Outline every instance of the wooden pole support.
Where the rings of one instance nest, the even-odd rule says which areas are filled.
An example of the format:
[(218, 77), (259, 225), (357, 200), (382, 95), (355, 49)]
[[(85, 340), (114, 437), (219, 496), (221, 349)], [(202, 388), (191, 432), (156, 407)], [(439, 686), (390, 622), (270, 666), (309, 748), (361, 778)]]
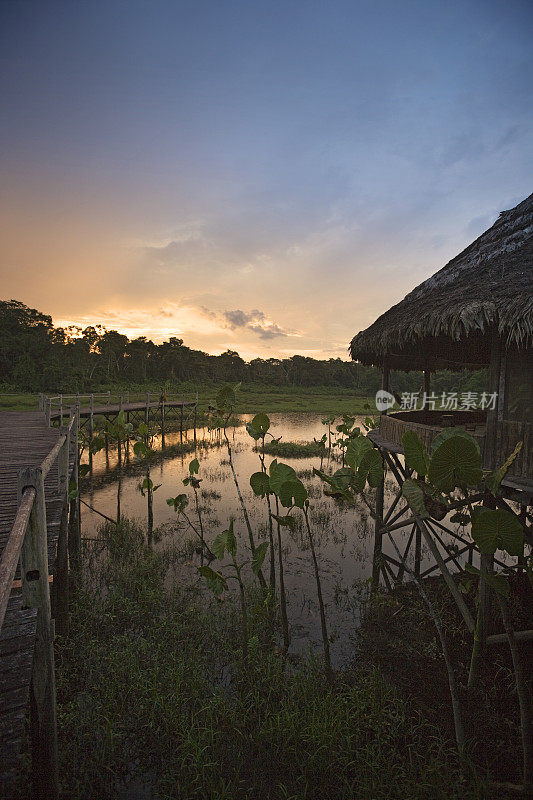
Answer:
[(49, 587), (46, 506), (43, 474), (40, 467), (23, 468), (19, 473), (18, 490), (19, 503), (25, 487), (34, 487), (36, 493), (28, 528), (21, 551), (21, 573), (23, 606), (37, 608), (37, 624), (31, 689), (33, 705), (35, 712), (31, 735), (32, 745), (33, 776), (35, 796), (44, 800), (55, 800), (58, 796), (57, 730), (55, 675), (53, 643), (53, 631)]
[(58, 458), (58, 493), (62, 502), (60, 524), (54, 573), (53, 594), (53, 612), (58, 633), (66, 636), (69, 626), (69, 614), (68, 610), (69, 598), (68, 561), (68, 516), (69, 506), (68, 495), (69, 473), (70, 439), (70, 432), (68, 427), (60, 428), (60, 434), (66, 437)]
[(376, 488), (376, 511), (374, 541), (373, 563), (372, 578), (372, 591), (377, 591), (379, 584), (382, 562), (382, 541), (383, 535), (382, 531), (383, 521), (384, 499), (384, 480), (382, 480)]
[[(79, 506), (79, 498), (74, 498), (69, 503), (68, 547), (68, 553), (71, 566), (77, 571), (80, 565), (81, 541)], [(79, 453), (78, 441), (79, 419), (79, 407), (77, 407), (74, 412), (75, 417), (72, 428), (71, 435), (73, 443), (73, 466), (71, 475), (72, 481), (76, 489), (78, 489), (78, 475)]]

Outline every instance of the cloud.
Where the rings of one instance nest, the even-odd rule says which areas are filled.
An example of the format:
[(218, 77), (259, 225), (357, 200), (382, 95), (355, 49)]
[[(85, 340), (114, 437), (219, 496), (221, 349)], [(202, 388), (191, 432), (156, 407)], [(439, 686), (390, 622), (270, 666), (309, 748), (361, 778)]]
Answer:
[(225, 326), (232, 330), (241, 329), (246, 329), (251, 331), (263, 339), (271, 339), (279, 337), (295, 336), (298, 335), (295, 331), (283, 328), (275, 322), (268, 320), (262, 311), (255, 309), (247, 313), (238, 308), (234, 310), (226, 311), (223, 314)]

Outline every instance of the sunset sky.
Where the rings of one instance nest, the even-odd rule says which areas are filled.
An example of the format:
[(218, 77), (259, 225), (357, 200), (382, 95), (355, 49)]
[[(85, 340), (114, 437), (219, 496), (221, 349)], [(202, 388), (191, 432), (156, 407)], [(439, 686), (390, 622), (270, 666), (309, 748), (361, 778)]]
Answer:
[(102, 324), (133, 336), (146, 335), (158, 341), (177, 334), (189, 345), (214, 353), (235, 348), (244, 357), (298, 354), (347, 358), (348, 340), (477, 237), (499, 214), (531, 193), (533, 154), (533, 4), (514, 0), (453, 2), (362, 0), (299, 1), (153, 0), (56, 1), (2, 0), (0, 4), (0, 299), (16, 298), (53, 316), (55, 324)]

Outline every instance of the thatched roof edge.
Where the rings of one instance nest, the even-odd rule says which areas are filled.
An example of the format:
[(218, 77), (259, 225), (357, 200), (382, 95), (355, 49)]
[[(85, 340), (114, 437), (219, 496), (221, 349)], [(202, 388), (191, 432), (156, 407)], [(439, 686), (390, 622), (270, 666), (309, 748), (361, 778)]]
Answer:
[(388, 354), (408, 351), (428, 337), (444, 336), (453, 341), (463, 340), (474, 332), (483, 333), (496, 328), (508, 344), (532, 346), (533, 340), (533, 194), (510, 211), (502, 212), (495, 224), (439, 271), (417, 287), (400, 302), (381, 315), (372, 325), (354, 337), (349, 348), (352, 358), (368, 364), (380, 364)]

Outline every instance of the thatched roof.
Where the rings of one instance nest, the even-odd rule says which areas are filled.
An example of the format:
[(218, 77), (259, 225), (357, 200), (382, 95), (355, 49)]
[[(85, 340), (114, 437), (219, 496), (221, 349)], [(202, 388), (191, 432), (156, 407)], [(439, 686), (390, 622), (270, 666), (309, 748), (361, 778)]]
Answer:
[(439, 271), (410, 292), (403, 300), (380, 316), (371, 326), (354, 337), (349, 348), (352, 358), (366, 364), (381, 365), (385, 357), (390, 365), (405, 369), (416, 369), (463, 365), (477, 366), (490, 363), (490, 331), (497, 330), (507, 343), (530, 347), (533, 342), (533, 194), (512, 209), (501, 213), (494, 225)]

